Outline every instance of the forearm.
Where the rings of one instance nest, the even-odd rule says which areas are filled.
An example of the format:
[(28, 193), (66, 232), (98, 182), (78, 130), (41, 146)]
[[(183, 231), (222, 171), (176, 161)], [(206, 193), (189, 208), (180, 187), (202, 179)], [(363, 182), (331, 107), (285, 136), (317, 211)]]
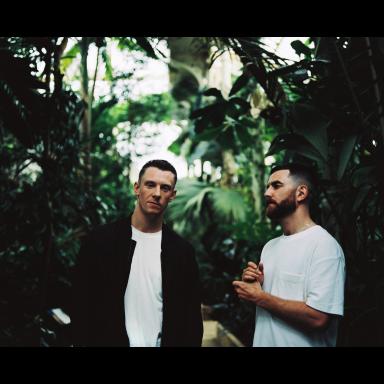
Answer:
[(256, 301), (256, 305), (266, 310), (272, 314), (293, 325), (305, 330), (314, 330), (323, 328), (327, 325), (328, 315), (312, 308), (305, 304), (304, 302), (291, 300), (287, 300), (277, 297), (265, 292), (262, 292)]

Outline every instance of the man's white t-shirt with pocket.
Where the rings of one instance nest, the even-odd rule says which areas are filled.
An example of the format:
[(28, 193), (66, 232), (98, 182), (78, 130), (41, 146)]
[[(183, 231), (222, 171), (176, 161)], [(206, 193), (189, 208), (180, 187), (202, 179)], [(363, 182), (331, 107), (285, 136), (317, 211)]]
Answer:
[[(312, 308), (330, 314), (342, 316), (344, 303), (345, 263), (343, 251), (337, 241), (324, 229), (320, 226), (316, 225), (304, 231), (288, 236), (283, 235), (270, 241), (264, 246), (261, 257), (264, 267), (264, 277), (263, 290), (282, 299), (302, 301)], [(332, 316), (329, 326), (323, 331), (304, 331), (273, 315), (262, 308), (256, 307), (256, 321), (253, 345), (257, 347), (261, 346), (270, 347), (276, 346), (287, 347), (301, 346), (306, 347), (335, 346), (337, 336), (338, 316)]]

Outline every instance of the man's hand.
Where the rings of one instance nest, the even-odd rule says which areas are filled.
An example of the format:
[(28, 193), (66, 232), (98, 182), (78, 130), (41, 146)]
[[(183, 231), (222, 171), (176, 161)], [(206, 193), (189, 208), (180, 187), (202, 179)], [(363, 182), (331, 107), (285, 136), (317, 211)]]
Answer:
[(261, 287), (260, 283), (256, 280), (252, 283), (240, 281), (233, 281), (233, 285), (236, 292), (239, 298), (242, 299), (253, 302), (256, 304), (260, 301), (264, 292)]
[(257, 267), (257, 264), (256, 264), (252, 262), (248, 262), (248, 267), (243, 270), (242, 279), (242, 281), (247, 282), (251, 282), (258, 281), (262, 286), (264, 279), (263, 265), (261, 261)]

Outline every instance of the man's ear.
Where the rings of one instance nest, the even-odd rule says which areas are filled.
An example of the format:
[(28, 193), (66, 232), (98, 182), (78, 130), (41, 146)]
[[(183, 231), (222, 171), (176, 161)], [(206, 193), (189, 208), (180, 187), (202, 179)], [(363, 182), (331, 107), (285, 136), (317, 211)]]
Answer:
[(136, 196), (137, 197), (138, 197), (140, 190), (139, 192), (140, 187), (138, 182), (135, 182), (134, 185), (134, 192)]
[(171, 201), (175, 199), (177, 191), (175, 190), (174, 189), (172, 195), (169, 200), (170, 201)]
[(307, 185), (303, 184), (304, 185), (299, 185), (296, 192), (296, 197), (298, 202), (300, 202), (304, 200), (308, 197), (309, 191)]

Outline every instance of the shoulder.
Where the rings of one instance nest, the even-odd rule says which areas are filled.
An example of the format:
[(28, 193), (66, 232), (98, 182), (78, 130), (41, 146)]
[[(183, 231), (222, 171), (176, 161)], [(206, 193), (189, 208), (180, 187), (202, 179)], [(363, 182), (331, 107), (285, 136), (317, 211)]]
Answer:
[(344, 258), (344, 254), (342, 249), (340, 245), (336, 239), (324, 228), (318, 225), (315, 232), (316, 238), (315, 242), (316, 244), (316, 249), (318, 253), (324, 253), (327, 255), (331, 255), (337, 258)]
[(263, 250), (263, 251), (267, 250), (267, 249), (272, 247), (278, 243), (281, 238), (281, 236), (271, 239), (264, 245)]
[(113, 241), (118, 233), (125, 228), (129, 231), (130, 229), (129, 223), (129, 219), (125, 218), (124, 219), (120, 219), (110, 223), (99, 225), (93, 228), (87, 235), (83, 241), (87, 242), (91, 241), (93, 244), (97, 244), (101, 242), (105, 242), (110, 240)]
[(324, 228), (319, 225), (316, 228), (315, 237), (316, 235), (317, 243), (320, 244), (324, 244), (330, 246), (336, 247), (337, 248), (341, 248), (340, 245), (334, 236), (333, 236)]

